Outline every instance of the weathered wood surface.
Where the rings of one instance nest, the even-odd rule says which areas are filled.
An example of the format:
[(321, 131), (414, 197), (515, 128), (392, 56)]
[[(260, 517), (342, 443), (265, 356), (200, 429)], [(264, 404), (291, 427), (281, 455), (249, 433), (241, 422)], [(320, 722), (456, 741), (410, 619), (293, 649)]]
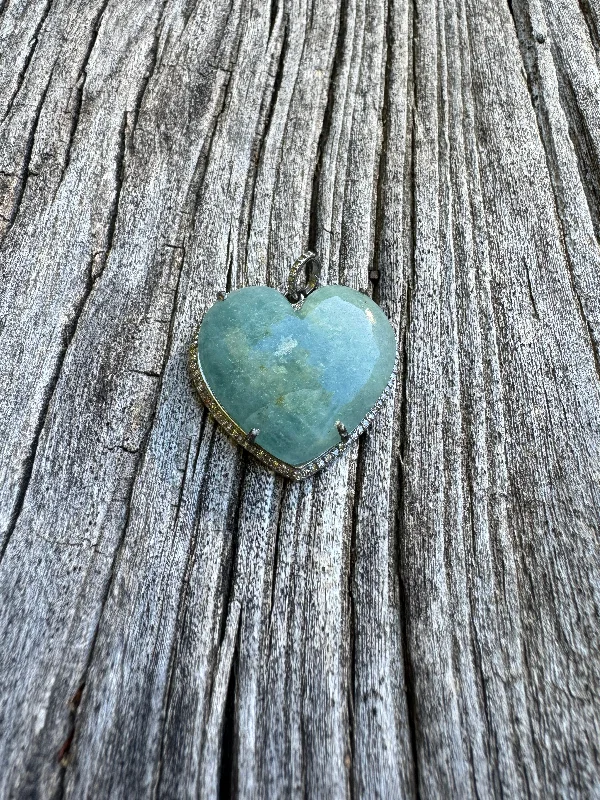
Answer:
[[(186, 798), (190, 797), (439, 798), (600, 798), (600, 5), (597, 0), (272, 0), (37, 0), (3, 0), (0, 11), (0, 798)], [(320, 253), (327, 280), (370, 289), (397, 329), (402, 366), (393, 401), (351, 454), (311, 481), (293, 484), (270, 474), (227, 441), (196, 402), (186, 370), (186, 351), (194, 326), (219, 290), (250, 284), (282, 285), (291, 262), (308, 244)]]

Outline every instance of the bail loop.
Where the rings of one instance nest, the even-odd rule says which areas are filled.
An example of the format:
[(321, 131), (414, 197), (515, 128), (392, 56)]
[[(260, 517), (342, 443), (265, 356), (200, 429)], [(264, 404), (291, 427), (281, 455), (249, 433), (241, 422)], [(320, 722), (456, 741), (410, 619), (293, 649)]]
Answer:
[[(296, 260), (291, 269), (288, 278), (288, 290), (287, 297), (293, 303), (298, 302), (301, 298), (306, 296), (319, 286), (319, 280), (322, 267), (320, 262), (316, 255), (311, 251), (306, 251)], [(298, 279), (298, 275), (309, 262), (310, 266), (309, 276), (305, 285), (299, 288), (297, 285)]]

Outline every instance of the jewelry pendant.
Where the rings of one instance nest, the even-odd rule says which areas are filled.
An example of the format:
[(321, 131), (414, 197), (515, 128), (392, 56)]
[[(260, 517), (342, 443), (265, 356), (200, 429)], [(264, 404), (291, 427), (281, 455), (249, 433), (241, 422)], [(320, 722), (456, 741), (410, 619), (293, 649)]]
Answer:
[[(229, 435), (270, 468), (292, 479), (304, 479), (320, 470), (347, 449), (368, 426), (390, 392), (397, 363), (395, 332), (383, 312), (368, 296), (340, 284), (319, 287), (320, 266), (314, 254), (308, 251), (291, 267), (287, 297), (274, 289), (264, 286), (242, 288), (223, 296), (207, 311), (189, 352), (192, 378), (204, 404)], [(310, 276), (304, 288), (297, 289), (298, 273), (310, 263)]]

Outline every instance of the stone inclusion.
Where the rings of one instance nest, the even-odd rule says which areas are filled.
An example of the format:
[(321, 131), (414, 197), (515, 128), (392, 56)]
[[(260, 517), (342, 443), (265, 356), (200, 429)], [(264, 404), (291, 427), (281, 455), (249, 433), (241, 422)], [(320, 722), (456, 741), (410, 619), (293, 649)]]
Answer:
[(396, 353), (394, 330), (380, 308), (367, 296), (346, 287), (335, 285), (320, 288), (309, 295), (300, 309), (296, 310), (278, 291), (267, 287), (249, 287), (234, 291), (207, 310), (198, 334), (198, 361), (205, 380), (215, 399), (245, 433), (258, 428), (257, 444), (281, 461), (297, 467), (317, 458), (341, 442), (336, 423), (341, 420), (350, 434), (357, 427), (382, 394), (392, 374)]

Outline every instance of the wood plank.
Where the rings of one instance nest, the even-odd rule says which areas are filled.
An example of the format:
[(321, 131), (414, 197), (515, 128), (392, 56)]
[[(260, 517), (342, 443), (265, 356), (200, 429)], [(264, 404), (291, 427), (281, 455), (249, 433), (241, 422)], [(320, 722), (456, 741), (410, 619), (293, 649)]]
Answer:
[[(488, 0), (284, 0), (280, 3), (169, 0), (0, 4), (0, 268), (0, 584), (0, 795), (8, 797), (591, 797), (600, 780), (598, 586), (600, 403), (598, 359), (600, 238), (598, 132), (599, 9), (595, 0), (515, 0), (505, 5)], [(325, 281), (367, 290), (386, 311), (397, 333), (401, 363), (395, 396), (354, 450), (312, 480), (293, 484), (269, 473), (228, 441), (198, 404), (187, 373), (186, 352), (196, 324), (220, 290), (258, 284), (283, 285), (291, 262), (308, 245), (323, 259)]]
[[(136, 13), (148, 28), (146, 56), (141, 65), (149, 73), (139, 86), (139, 95), (124, 94), (121, 121), (122, 176), (112, 244), (104, 269), (88, 286), (47, 412), (24, 502), (2, 561), (3, 573), (14, 577), (1, 583), (5, 657), (2, 694), (6, 697), (3, 754), (2, 794), (19, 793), (41, 782), (50, 794), (58, 790), (65, 773), (56, 755), (71, 735), (73, 720), (68, 702), (85, 679), (86, 669), (127, 516), (135, 470), (154, 410), (164, 351), (168, 341), (182, 255), (182, 242), (228, 76), (225, 68), (234, 43), (235, 16), (229, 21), (228, 6), (213, 5), (206, 30), (198, 18), (190, 23), (185, 6), (160, 6), (152, 19), (151, 6)], [(106, 9), (96, 41), (101, 73), (112, 64), (112, 54), (130, 50), (136, 17), (128, 3)], [(64, 268), (61, 250), (44, 243), (42, 232), (30, 236), (30, 248), (50, 260), (50, 267), (31, 271), (53, 298), (63, 282), (52, 275)], [(74, 248), (70, 263), (87, 272), (93, 255), (91, 248), (80, 259), (79, 239), (55, 226), (49, 236)], [(44, 324), (30, 327), (30, 336), (42, 337), (25, 351), (43, 360), (47, 355)], [(94, 192), (73, 156), (65, 175), (82, 182), (81, 191)], [(98, 144), (95, 122), (80, 145), (81, 161), (87, 166), (86, 152)], [(16, 363), (29, 384), (39, 375), (34, 360), (22, 359)], [(34, 304), (31, 314), (39, 314), (51, 330), (58, 323), (53, 309)], [(113, 95), (83, 90), (82, 113), (99, 97), (110, 104)], [(21, 247), (11, 250), (10, 237), (16, 238), (15, 225), (6, 241), (7, 258), (23, 259)], [(36, 553), (25, 574), (19, 566), (32, 547)], [(200, 79), (192, 86), (184, 79), (193, 64)], [(31, 663), (26, 682), (19, 679), (23, 661)], [(72, 218), (82, 217), (82, 206), (70, 205)], [(59, 301), (72, 304), (67, 285)], [(4, 328), (9, 344), (16, 345), (8, 328)], [(130, 12), (132, 28), (121, 24)], [(15, 415), (2, 416), (7, 427)], [(28, 403), (23, 403), (23, 416), (29, 415)], [(19, 737), (28, 747), (14, 746)], [(15, 310), (15, 324), (24, 324)], [(172, 92), (179, 79), (180, 92)], [(100, 87), (107, 85), (100, 73)]]
[[(578, 761), (574, 772), (561, 767), (572, 756), (564, 717), (573, 714), (579, 753), (590, 752), (594, 726), (587, 714), (566, 700), (572, 681), (596, 680), (575, 655), (579, 647), (566, 597), (558, 605), (549, 599), (570, 592), (580, 579), (588, 620), (594, 616), (594, 572), (585, 543), (597, 528), (597, 482), (575, 462), (578, 449), (596, 464), (598, 384), (592, 349), (573, 294), (551, 186), (531, 104), (516, 53), (517, 43), (509, 9), (493, 4), (453, 8), (447, 4), (417, 7), (424, 26), (418, 40), (416, 67), (416, 212), (415, 293), (410, 308), (414, 367), (408, 366), (404, 562), (408, 603), (408, 641), (415, 692), (419, 783), (423, 794), (437, 796), (446, 791), (462, 796), (578, 793), (582, 773), (591, 778), (590, 766)], [(467, 316), (470, 281), (479, 319)], [(472, 235), (474, 275), (463, 267)]]

